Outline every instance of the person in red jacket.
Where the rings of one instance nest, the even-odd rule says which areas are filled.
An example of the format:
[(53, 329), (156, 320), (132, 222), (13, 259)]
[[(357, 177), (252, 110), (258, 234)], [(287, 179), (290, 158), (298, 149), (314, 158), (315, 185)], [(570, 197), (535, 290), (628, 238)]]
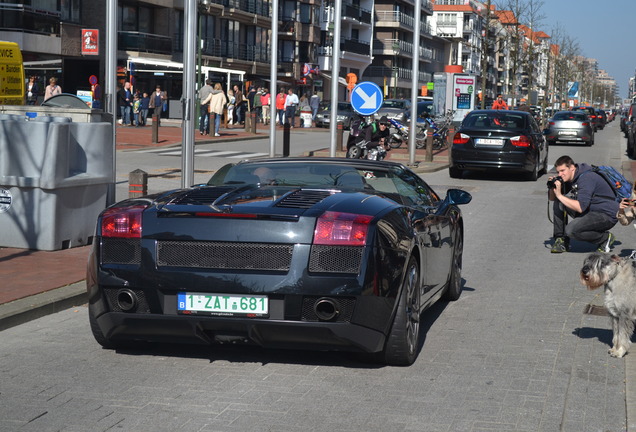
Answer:
[(502, 95), (498, 95), (497, 99), (493, 102), (492, 109), (495, 110), (508, 110), (509, 108), (505, 101), (503, 99)]
[(282, 126), (283, 124), (283, 119), (285, 112), (285, 105), (286, 97), (287, 97), (285, 93), (284, 88), (280, 88), (278, 95), (276, 97), (276, 107), (279, 120), (279, 125)]

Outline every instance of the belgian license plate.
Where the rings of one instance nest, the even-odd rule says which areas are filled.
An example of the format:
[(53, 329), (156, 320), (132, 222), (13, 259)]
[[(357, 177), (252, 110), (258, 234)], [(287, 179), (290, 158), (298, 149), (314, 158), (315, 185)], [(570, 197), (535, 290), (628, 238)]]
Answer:
[(575, 131), (559, 131), (559, 135), (573, 136), (577, 134), (576, 133)]
[(499, 139), (487, 139), (479, 138), (475, 140), (475, 141), (477, 145), (484, 145), (499, 146), (503, 146), (503, 140)]
[(177, 311), (182, 314), (207, 314), (221, 316), (249, 316), (262, 317), (268, 315), (268, 298), (264, 295), (241, 295), (180, 292), (177, 296)]

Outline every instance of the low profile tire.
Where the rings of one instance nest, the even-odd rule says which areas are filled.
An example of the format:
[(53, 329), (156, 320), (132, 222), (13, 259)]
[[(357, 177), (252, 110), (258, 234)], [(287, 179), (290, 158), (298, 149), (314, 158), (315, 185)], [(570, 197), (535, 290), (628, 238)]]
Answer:
[(356, 146), (352, 146), (347, 152), (346, 156), (347, 158), (358, 159), (361, 157), (362, 152), (360, 148)]
[(535, 163), (534, 168), (529, 174), (528, 172), (528, 180), (533, 181), (537, 181), (539, 177), (539, 168), (540, 164), (539, 157), (538, 154), (535, 159)]
[(419, 284), (419, 270), (418, 265), (414, 257), (411, 257), (408, 264), (404, 281), (400, 290), (400, 294), (397, 309), (391, 329), (387, 339), (383, 354), (385, 364), (393, 365), (411, 365), (417, 357), (419, 346), (420, 316), (419, 311), (420, 305), (419, 292), (418, 288)]
[(447, 289), (444, 294), (443, 299), (450, 301), (455, 301), (459, 299), (462, 289), (461, 283), (462, 279), (461, 277), (463, 253), (463, 232), (458, 229), (457, 238), (455, 242), (455, 247), (453, 251), (453, 260), (451, 266), (451, 273), (450, 275)]
[(93, 335), (98, 344), (99, 344), (104, 348), (109, 349), (113, 349), (117, 347), (117, 345), (113, 343), (108, 339), (104, 335), (97, 323), (97, 320), (93, 311), (93, 309), (89, 303), (88, 311), (90, 327)]
[(464, 171), (455, 167), (449, 167), (449, 176), (452, 178), (461, 178)]

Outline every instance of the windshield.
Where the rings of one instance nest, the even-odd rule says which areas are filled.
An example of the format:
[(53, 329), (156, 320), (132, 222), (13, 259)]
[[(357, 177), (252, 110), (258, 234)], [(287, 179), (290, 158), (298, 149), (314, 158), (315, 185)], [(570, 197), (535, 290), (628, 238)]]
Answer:
[(472, 112), (467, 115), (462, 124), (462, 126), (478, 129), (500, 129), (521, 130), (527, 128), (527, 116), (521, 113), (501, 111), (483, 111), (479, 112)]
[(407, 107), (407, 102), (403, 100), (385, 100), (381, 107), (382, 108), (394, 108), (403, 109)]
[(586, 115), (582, 113), (566, 112), (559, 112), (552, 118), (555, 120), (572, 120), (583, 121), (587, 120)]

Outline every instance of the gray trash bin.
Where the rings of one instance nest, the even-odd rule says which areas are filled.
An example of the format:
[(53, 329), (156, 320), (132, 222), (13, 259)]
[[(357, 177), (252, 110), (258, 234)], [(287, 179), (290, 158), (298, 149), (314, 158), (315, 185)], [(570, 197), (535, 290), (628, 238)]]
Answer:
[(110, 123), (78, 123), (55, 119), (48, 121), (29, 121), (22, 120), (0, 120), (0, 227), (0, 246), (44, 250), (56, 250), (90, 244), (94, 235), (95, 225), (99, 212), (105, 208), (108, 188), (112, 181), (112, 127)]

